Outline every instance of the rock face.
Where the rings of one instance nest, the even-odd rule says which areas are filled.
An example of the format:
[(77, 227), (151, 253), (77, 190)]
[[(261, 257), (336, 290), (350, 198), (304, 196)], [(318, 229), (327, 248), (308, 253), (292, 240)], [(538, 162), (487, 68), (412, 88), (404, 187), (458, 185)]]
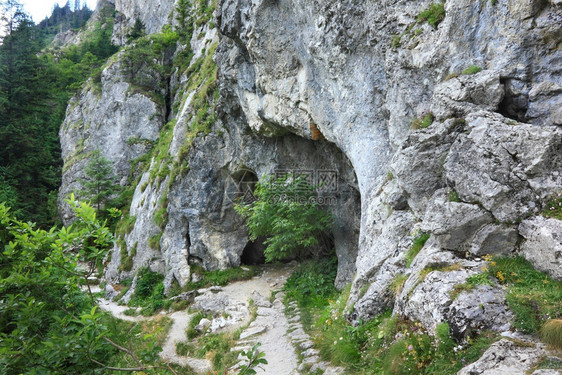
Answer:
[[(501, 331), (509, 326), (510, 312), (505, 308), (505, 291), (499, 286), (487, 286), (452, 297), (450, 291), (480, 271), (484, 254), (522, 254), (538, 268), (560, 279), (560, 221), (537, 216), (562, 185), (562, 53), (560, 47), (561, 2), (516, 0), (507, 2), (448, 0), (445, 4), (446, 18), (435, 28), (415, 20), (418, 14), (429, 6), (429, 1), (351, 0), (218, 0), (213, 14), (195, 4), (192, 11), (194, 28), (189, 44), (193, 55), (189, 63), (177, 64), (187, 43), (179, 41), (175, 56), (162, 64), (174, 64), (170, 76), (162, 78), (166, 103), (160, 105), (144, 93), (134, 93), (119, 74), (120, 54), (104, 70), (99, 94), (88, 88), (71, 103), (61, 135), (66, 169), (61, 196), (77, 188), (89, 152), (101, 147), (122, 178), (138, 179), (129, 213), (137, 219), (114, 250), (106, 276), (112, 282), (134, 274), (139, 267), (148, 266), (166, 275), (166, 288), (176, 282), (182, 286), (194, 278), (192, 268), (195, 264), (209, 270), (236, 266), (259, 253), (260, 245), (249, 242), (243, 223), (233, 209), (232, 197), (243, 194), (239, 186), (252, 186), (260, 178), (278, 171), (305, 172), (317, 181), (328, 178), (333, 189), (319, 194), (335, 218), (334, 245), (339, 260), (337, 287), (352, 283), (348, 309), (351, 320), (366, 319), (387, 308), (423, 323), (430, 330), (446, 319), (461, 338), (482, 327)], [(118, 16), (114, 37), (122, 44), (128, 27), (141, 18), (150, 34), (175, 19), (173, 1), (115, 1)], [(145, 153), (150, 160), (145, 170), (131, 171), (129, 162)], [(423, 234), (431, 236), (417, 255), (410, 251), (413, 240)], [(428, 127), (413, 129), (414, 118), (434, 119)], [(201, 118), (210, 119), (202, 131)], [(126, 259), (132, 260), (127, 271), (123, 266)], [(396, 289), (397, 279), (406, 281)]]
[(562, 280), (562, 221), (553, 218), (549, 219), (539, 216), (531, 219), (525, 220), (520, 224), (519, 229), (520, 233), (526, 240), (521, 247), (521, 252), (524, 257), (532, 263), (535, 268), (547, 273), (555, 279)]
[[(94, 151), (98, 151), (113, 164), (113, 171), (122, 186), (128, 183), (127, 179), (131, 166), (130, 162), (148, 151), (150, 143), (156, 140), (164, 123), (165, 109), (145, 94), (134, 91), (122, 75), (119, 61), (113, 61), (104, 69), (99, 83), (90, 81), (81, 94), (71, 99), (60, 134), (64, 164), (62, 185), (59, 195), (61, 202), (72, 192), (81, 190), (80, 179), (85, 179), (84, 168), (88, 165), (89, 157)], [(69, 206), (61, 203), (58, 208), (64, 222), (68, 223), (72, 217)]]
[(536, 345), (531, 343), (524, 346), (520, 346), (516, 343), (506, 339), (502, 339), (491, 346), (478, 361), (464, 368), (457, 375), (470, 375), (483, 374), (487, 375), (504, 374), (523, 375), (527, 373), (539, 359), (547, 354), (543, 345), (538, 344)]
[(176, 0), (143, 1), (145, 0), (110, 0), (114, 3), (117, 14), (115, 17), (116, 21), (114, 27), (114, 41), (121, 45), (126, 43), (127, 39), (127, 34), (131, 29), (137, 19), (141, 21), (145, 27), (146, 33), (151, 34), (160, 32), (163, 26), (172, 23), (172, 16)]

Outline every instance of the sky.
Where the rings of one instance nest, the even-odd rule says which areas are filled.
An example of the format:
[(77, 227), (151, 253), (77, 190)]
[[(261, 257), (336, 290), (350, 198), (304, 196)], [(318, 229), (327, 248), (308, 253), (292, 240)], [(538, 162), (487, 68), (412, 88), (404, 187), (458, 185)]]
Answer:
[[(19, 0), (23, 5), (26, 12), (31, 15), (35, 23), (42, 21), (45, 17), (50, 15), (53, 9), (55, 4), (58, 3), (61, 7), (66, 4), (67, 0)], [(97, 0), (86, 0), (87, 5), (90, 9), (94, 10), (97, 2)], [(74, 0), (70, 0), (71, 6), (73, 6)], [(85, 0), (81, 0), (82, 3)]]

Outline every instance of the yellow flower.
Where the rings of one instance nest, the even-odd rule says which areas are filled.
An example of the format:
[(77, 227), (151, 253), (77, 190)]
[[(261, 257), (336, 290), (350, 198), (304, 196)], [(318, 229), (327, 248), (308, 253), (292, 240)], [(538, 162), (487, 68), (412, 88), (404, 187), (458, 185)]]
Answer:
[(496, 275), (497, 279), (501, 282), (504, 282), (505, 280), (504, 274), (500, 271), (498, 271)]

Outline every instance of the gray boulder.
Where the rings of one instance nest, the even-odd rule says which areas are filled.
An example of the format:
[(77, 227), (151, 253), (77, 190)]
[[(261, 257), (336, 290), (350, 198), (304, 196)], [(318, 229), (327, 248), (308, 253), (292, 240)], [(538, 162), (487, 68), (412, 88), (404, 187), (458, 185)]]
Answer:
[(483, 71), (472, 75), (462, 75), (448, 80), (437, 85), (434, 92), (431, 103), (431, 111), (438, 120), (441, 120), (453, 117), (463, 117), (467, 114), (473, 111), (480, 110), (495, 111), (502, 100), (504, 96), (504, 88), (500, 81), (500, 77), (497, 72), (487, 71)]
[(537, 216), (530, 219), (524, 220), (519, 226), (519, 232), (525, 239), (521, 246), (520, 251), (523, 256), (536, 268), (547, 273), (555, 279), (562, 281), (562, 221), (552, 218), (546, 218), (541, 216)]
[(476, 273), (461, 268), (460, 270), (448, 272), (434, 271), (430, 272), (413, 290), (411, 295), (405, 304), (404, 309), (404, 314), (413, 320), (421, 322), (428, 331), (434, 333), (438, 324), (447, 320), (450, 306), (452, 302), (451, 292), (456, 285), (465, 283), (467, 278)]
[(514, 228), (509, 226), (493, 224), (489, 224), (482, 227), (476, 234), (469, 248), (470, 253), (476, 256), (483, 256), (488, 254), (493, 255), (507, 255), (513, 252), (517, 244), (519, 238), (517, 230)]
[(560, 151), (562, 147), (562, 128), (551, 126), (539, 127), (526, 124), (509, 125), (503, 117), (482, 112), (478, 112), (467, 117), (470, 134), (460, 134), (452, 146), (444, 165), (445, 175), (450, 186), (454, 186), (462, 201), (480, 204), (501, 222), (512, 222), (527, 215), (539, 212), (541, 202), (557, 192), (562, 184), (562, 159)]
[(527, 345), (521, 345), (507, 339), (503, 339), (493, 344), (482, 356), (479, 360), (465, 367), (458, 372), (458, 375), (526, 375), (528, 371), (532, 368), (534, 364), (547, 354), (543, 345), (529, 342)]
[(460, 338), (470, 336), (477, 333), (481, 330), (488, 329), (500, 332), (509, 330), (511, 326), (510, 322), (514, 315), (507, 308), (505, 291), (503, 289), (489, 285), (480, 285), (468, 292), (461, 292), (451, 304), (447, 314), (447, 318), (453, 335)]
[(465, 252), (476, 234), (484, 225), (490, 224), (493, 220), (491, 215), (477, 205), (459, 202), (449, 202), (445, 190), (439, 190), (433, 197), (427, 208), (422, 225), (422, 230), (432, 233), (440, 246), (444, 249), (461, 252)]

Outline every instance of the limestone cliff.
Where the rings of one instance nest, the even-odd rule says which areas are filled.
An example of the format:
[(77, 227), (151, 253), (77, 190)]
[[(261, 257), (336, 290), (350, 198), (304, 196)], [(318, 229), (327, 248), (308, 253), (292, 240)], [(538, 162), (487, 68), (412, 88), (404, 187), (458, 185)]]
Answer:
[[(389, 307), (433, 330), (438, 322), (446, 319), (460, 337), (478, 328), (505, 330), (511, 317), (500, 285), (480, 287), (453, 300), (448, 291), (482, 269), (485, 254), (523, 254), (538, 268), (560, 280), (562, 221), (539, 216), (546, 203), (562, 191), (562, 3), (558, 0), (528, 0), (498, 1), (448, 0), (444, 5), (444, 19), (432, 25), (417, 16), (431, 5), (430, 1), (286, 0), (223, 0), (194, 2), (190, 13), (193, 32), (153, 59), (153, 64), (129, 75), (123, 70), (129, 45), (109, 62), (97, 88), (90, 83), (70, 104), (61, 134), (65, 166), (61, 197), (76, 188), (89, 152), (99, 148), (114, 164), (124, 186), (133, 182), (134, 193), (121, 239), (115, 249), (106, 276), (112, 283), (146, 265), (166, 275), (166, 288), (175, 282), (183, 285), (191, 279), (191, 265), (214, 269), (240, 265), (242, 256), (255, 250), (230, 200), (233, 186), (282, 170), (335, 171), (337, 185), (330, 208), (335, 218), (334, 240), (339, 263), (337, 286), (353, 283), (348, 308), (351, 319), (367, 319)], [(114, 38), (124, 44), (124, 31), (139, 16), (149, 33), (160, 33), (162, 25), (173, 23), (182, 28), (174, 1), (116, 0), (117, 19)], [(431, 236), (414, 260), (405, 260), (414, 238), (423, 233)], [(152, 77), (151, 90), (136, 90), (133, 77), (144, 74)], [(398, 294), (389, 288), (399, 275), (406, 281)], [(130, 161), (144, 159), (144, 167), (131, 168)], [(471, 315), (481, 305), (487, 314)]]

